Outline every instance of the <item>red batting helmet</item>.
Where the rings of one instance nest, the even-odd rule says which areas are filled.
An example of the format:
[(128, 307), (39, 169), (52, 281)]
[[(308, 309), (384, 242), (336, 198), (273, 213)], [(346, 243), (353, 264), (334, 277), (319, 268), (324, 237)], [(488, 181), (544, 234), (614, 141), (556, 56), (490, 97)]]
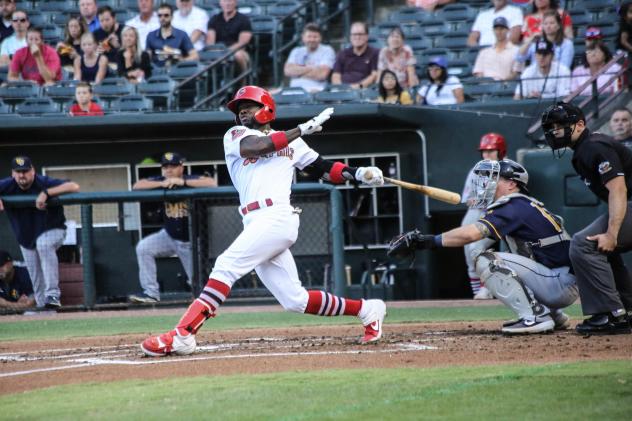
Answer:
[(276, 108), (275, 102), (269, 92), (262, 88), (255, 86), (244, 86), (238, 90), (234, 97), (227, 105), (228, 109), (234, 112), (238, 121), (238, 105), (240, 101), (249, 100), (262, 105), (261, 109), (255, 113), (254, 118), (261, 125), (274, 121), (276, 116), (275, 112)]
[(487, 133), (481, 137), (481, 138), (478, 150), (480, 151), (487, 150), (498, 150), (498, 159), (501, 160), (505, 157), (507, 152), (505, 138), (501, 135), (497, 133)]

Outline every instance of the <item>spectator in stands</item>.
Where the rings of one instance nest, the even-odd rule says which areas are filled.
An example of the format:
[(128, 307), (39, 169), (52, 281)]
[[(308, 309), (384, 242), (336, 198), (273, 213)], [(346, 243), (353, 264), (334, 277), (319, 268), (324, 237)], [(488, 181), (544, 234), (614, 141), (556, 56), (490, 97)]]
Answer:
[(572, 40), (574, 38), (571, 16), (559, 7), (559, 0), (533, 0), (532, 13), (526, 16), (525, 19), (522, 33), (522, 37), (528, 39), (535, 35), (540, 35), (542, 32), (542, 22), (545, 12), (550, 11), (555, 11), (560, 15), (563, 28), (564, 36)]
[(454, 3), (456, 0), (407, 0), (406, 2), (407, 6), (412, 7), (416, 7), (421, 8), (429, 12), (433, 12), (443, 6), (450, 3)]
[(129, 26), (136, 28), (138, 37), (140, 41), (141, 51), (146, 49), (147, 34), (160, 28), (160, 24), (157, 13), (153, 9), (153, 0), (138, 0), (139, 14), (125, 23), (125, 26)]
[(12, 15), (11, 22), (14, 29), (14, 33), (2, 41), (0, 48), (0, 66), (8, 66), (14, 53), (21, 48), (27, 46), (27, 41), (26, 39), (27, 31), (30, 25), (26, 12), (17, 9)]
[(619, 7), (619, 29), (616, 42), (617, 48), (626, 51), (630, 54), (632, 53), (632, 1), (626, 1)]
[[(36, 195), (35, 206), (16, 208), (5, 208), (0, 199), (0, 211), (6, 211), (11, 226), (18, 242), (32, 282), (35, 298), (37, 305), (55, 309), (60, 307), (60, 297), (58, 259), (56, 251), (62, 244), (66, 235), (66, 227), (63, 206), (47, 204), (50, 198), (69, 193), (78, 192), (80, 188), (78, 184), (72, 181), (56, 179), (37, 174), (30, 158), (25, 156), (15, 156), (11, 162), (11, 176), (0, 180), (0, 196), (13, 196)], [(58, 57), (50, 46), (53, 56)]]
[(565, 37), (562, 29), (561, 18), (558, 12), (550, 10), (543, 14), (541, 35), (532, 35), (525, 38), (523, 43), (519, 50), (516, 60), (521, 66), (520, 70), (523, 70), (526, 62), (533, 62), (535, 54), (535, 45), (540, 38), (544, 37), (554, 45), (554, 59), (570, 69), (574, 58), (574, 46), (572, 41)]
[(340, 51), (337, 55), (334, 66), (331, 80), (332, 84), (349, 84), (354, 89), (367, 87), (375, 83), (377, 79), (377, 65), (379, 53), (378, 49), (371, 47), (368, 43), (368, 24), (364, 22), (355, 22), (351, 25), (350, 32), (350, 40), (351, 46)]
[(628, 147), (632, 147), (632, 112), (628, 108), (623, 107), (615, 109), (610, 119), (609, 124), (612, 135), (614, 139), (623, 143)]
[(513, 79), (516, 75), (514, 71), (514, 61), (519, 48), (508, 40), (509, 26), (507, 19), (501, 16), (494, 19), (493, 24), (494, 34), (496, 38), (496, 43), (492, 46), (480, 50), (477, 56), (473, 70), (473, 75), (477, 77), (490, 77), (496, 80), (508, 80)]
[(100, 23), (100, 28), (93, 32), (96, 41), (98, 45), (97, 49), (97, 53), (106, 55), (110, 63), (116, 63), (116, 55), (121, 46), (121, 35), (123, 27), (117, 21), (115, 11), (109, 6), (103, 6), (98, 9), (97, 15)]
[(521, 81), (516, 88), (514, 99), (531, 98), (560, 98), (564, 97), (570, 93), (570, 71), (567, 67), (555, 60), (553, 54), (554, 48), (552, 43), (546, 39), (540, 39), (536, 44), (535, 53), (535, 62), (525, 69), (521, 76)]
[(378, 59), (378, 73), (381, 79), (381, 72), (387, 69), (392, 71), (397, 75), (398, 81), (404, 90), (418, 85), (419, 81), (415, 69), (416, 59), (411, 48), (405, 44), (405, 37), (401, 27), (394, 27), (389, 33), (387, 39), (387, 46), (383, 47), (380, 51)]
[(0, 250), (0, 308), (15, 310), (23, 310), (28, 308), (35, 307), (35, 301), (31, 279), (26, 268), (27, 267), (14, 266), (12, 256), (4, 250)]
[(625, 143), (629, 146), (632, 146), (632, 113), (627, 107), (621, 107), (616, 109), (615, 109), (610, 119), (609, 124), (612, 135), (615, 140)]
[(61, 66), (59, 57), (56, 52), (55, 49), (43, 43), (43, 37), (40, 29), (32, 27), (27, 30), (27, 46), (16, 51), (11, 61), (8, 74), (8, 80), (13, 81), (18, 81), (20, 77), (24, 80), (32, 80), (41, 85), (51, 85), (56, 81), (61, 80)]
[(381, 74), (379, 84), (379, 95), (377, 99), (378, 103), (396, 104), (403, 105), (410, 105), (414, 103), (408, 91), (403, 89), (399, 83), (396, 74), (386, 68)]
[(66, 67), (73, 68), (75, 58), (81, 56), (82, 52), (81, 47), (81, 37), (89, 31), (84, 22), (77, 17), (70, 17), (67, 22), (64, 29), (64, 39), (56, 44), (56, 50), (59, 56), (62, 67)]
[(174, 13), (172, 23), (174, 27), (186, 32), (197, 51), (201, 51), (205, 45), (209, 17), (206, 11), (194, 5), (194, 0), (176, 0), (177, 9)]
[[(239, 49), (243, 46), (249, 44), (252, 38), (252, 29), (250, 19), (246, 16), (237, 11), (237, 0), (220, 0), (220, 6), (223, 11), (211, 17), (208, 23), (208, 29), (206, 37), (206, 45), (212, 45), (218, 43), (223, 43), (229, 48), (234, 51)], [(235, 61), (242, 71), (248, 68), (249, 58), (248, 53), (245, 48), (235, 52)]]
[(586, 48), (590, 48), (596, 43), (603, 41), (603, 35), (600, 28), (592, 26), (586, 28), (585, 35), (585, 44)]
[(151, 60), (149, 55), (146, 51), (142, 51), (137, 29), (133, 27), (125, 27), (122, 32), (122, 47), (117, 53), (117, 72), (120, 77), (126, 77), (131, 83), (138, 83), (151, 77)]
[(171, 24), (174, 9), (171, 5), (164, 3), (158, 7), (158, 15), (161, 27), (154, 31), (150, 32), (147, 36), (146, 48), (152, 58), (154, 65), (161, 67), (173, 64), (181, 60), (188, 61), (195, 61), (199, 59), (198, 54), (185, 31), (174, 28)]
[(97, 15), (97, 0), (79, 0), (79, 4), (80, 14), (89, 31), (93, 32), (100, 28), (100, 22)]
[(87, 31), (81, 38), (81, 48), (83, 52), (80, 56), (75, 57), (74, 64), (74, 79), (86, 82), (100, 83), (107, 75), (108, 65), (108, 58), (103, 54), (97, 54), (97, 45), (93, 34)]
[(309, 23), (304, 26), (302, 37), (303, 46), (293, 48), (284, 66), (284, 72), (285, 76), (290, 78), (290, 87), (301, 87), (310, 92), (320, 91), (326, 86), (327, 80), (335, 62), (335, 53), (332, 47), (328, 45), (321, 44), (321, 31), (319, 26), (314, 23)]
[(484, 11), (478, 12), (467, 41), (467, 46), (490, 46), (494, 44), (496, 39), (493, 29), (493, 22), (498, 17), (503, 17), (507, 20), (509, 28), (509, 39), (513, 44), (518, 45), (520, 40), (521, 30), (523, 23), (523, 15), (521, 9), (515, 6), (508, 4), (508, 0), (492, 0), (493, 7)]
[[(191, 243), (189, 236), (189, 208), (187, 200), (164, 202), (164, 224), (161, 230), (142, 239), (136, 246), (139, 270), (139, 279), (143, 292), (129, 296), (130, 301), (138, 303), (148, 303), (160, 301), (159, 285), (156, 278), (156, 258), (177, 255), (187, 275), (189, 285), (191, 285), (192, 277), (192, 266)], [(161, 156), (161, 176), (138, 180), (133, 186), (133, 190), (197, 188), (217, 186), (216, 180), (210, 177), (185, 174), (184, 158), (176, 152), (167, 152)]]
[(99, 105), (93, 101), (92, 88), (90, 84), (86, 82), (81, 82), (76, 85), (75, 94), (76, 103), (72, 105), (69, 114), (72, 116), (104, 116), (103, 108)]
[(14, 33), (14, 29), (12, 25), (12, 16), (16, 8), (15, 0), (0, 0), (0, 43), (5, 39), (10, 36)]
[[(599, 42), (586, 49), (581, 65), (576, 67), (572, 72), (571, 92), (574, 92), (587, 82), (590, 78), (600, 72), (612, 58), (612, 54), (607, 46), (604, 42)], [(597, 89), (605, 88), (600, 94), (612, 94), (616, 92), (621, 88), (620, 81), (616, 79), (606, 86), (612, 77), (621, 70), (621, 66), (616, 62), (604, 73), (598, 76), (597, 81)], [(582, 91), (580, 95), (588, 96), (592, 95), (592, 84)]]
[(434, 57), (428, 62), (427, 75), (429, 83), (422, 86), (418, 91), (417, 98), (417, 103), (425, 105), (447, 105), (460, 103), (464, 103), (464, 95), (463, 86), (460, 81), (456, 76), (449, 76), (447, 71), (448, 67), (448, 63), (446, 57)]

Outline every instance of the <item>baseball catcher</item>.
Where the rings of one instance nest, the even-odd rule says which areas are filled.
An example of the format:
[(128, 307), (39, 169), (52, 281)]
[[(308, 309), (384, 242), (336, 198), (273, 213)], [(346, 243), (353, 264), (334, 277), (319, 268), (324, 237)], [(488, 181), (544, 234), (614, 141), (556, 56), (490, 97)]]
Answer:
[(393, 239), (388, 252), (389, 257), (409, 257), (415, 250), (448, 247), (458, 247), (487, 238), (506, 241), (510, 252), (495, 252), (488, 250), (475, 257), (476, 271), (491, 293), (513, 311), (519, 318), (503, 324), (502, 332), (509, 334), (541, 333), (570, 327), (569, 318), (561, 310), (577, 300), (578, 292), (569, 257), (569, 247), (570, 237), (565, 230), (561, 219), (547, 210), (542, 203), (529, 196), (527, 188), (528, 174), (524, 167), (509, 159), (480, 161), (474, 168), (473, 188), (476, 192), (476, 204), (486, 209), (485, 214), (475, 223), (459, 227), (438, 235), (426, 235), (416, 230), (405, 233)]

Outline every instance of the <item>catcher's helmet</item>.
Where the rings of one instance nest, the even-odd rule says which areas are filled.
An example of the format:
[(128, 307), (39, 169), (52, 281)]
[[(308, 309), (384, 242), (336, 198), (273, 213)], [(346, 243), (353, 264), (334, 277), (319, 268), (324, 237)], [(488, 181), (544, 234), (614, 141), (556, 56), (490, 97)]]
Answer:
[(506, 155), (506, 143), (505, 138), (501, 134), (495, 133), (487, 133), (481, 137), (479, 146), (478, 151), (489, 150), (498, 150), (498, 160), (503, 159)]
[[(560, 101), (545, 110), (542, 115), (541, 122), (547, 144), (554, 150), (563, 148), (570, 146), (573, 130), (570, 126), (581, 120), (585, 121), (584, 115), (581, 109), (571, 104)], [(553, 132), (555, 127), (554, 124), (559, 124), (564, 130), (564, 135), (561, 137), (556, 137)]]
[(516, 182), (522, 190), (527, 191), (526, 187), (528, 183), (529, 178), (527, 170), (523, 166), (516, 162), (510, 159), (504, 159), (499, 161), (500, 165), (500, 169), (499, 176)]
[(262, 105), (261, 109), (255, 113), (254, 118), (261, 125), (274, 121), (276, 116), (276, 106), (272, 97), (268, 91), (262, 88), (255, 86), (244, 86), (238, 90), (234, 97), (227, 105), (228, 109), (236, 115), (236, 119), (239, 124), (238, 109), (239, 101), (249, 100)]
[(526, 170), (523, 166), (512, 160), (508, 159), (504, 159), (499, 161), (493, 160), (484, 160), (480, 161), (475, 165), (474, 170), (475, 177), (471, 180), (473, 189), (476, 193), (476, 200), (474, 206), (478, 208), (485, 208), (494, 202), (499, 178), (502, 178), (514, 181), (523, 193), (528, 193), (526, 186), (528, 182), (528, 174)]

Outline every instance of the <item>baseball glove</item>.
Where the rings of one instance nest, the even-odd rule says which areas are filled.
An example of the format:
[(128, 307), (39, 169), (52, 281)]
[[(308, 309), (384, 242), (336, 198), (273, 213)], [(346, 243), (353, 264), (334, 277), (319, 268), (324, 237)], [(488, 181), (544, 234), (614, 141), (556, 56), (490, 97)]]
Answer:
[(424, 235), (417, 229), (412, 230), (394, 237), (390, 242), (387, 254), (390, 257), (402, 259), (414, 256), (415, 249), (432, 249), (437, 247), (433, 235)]

